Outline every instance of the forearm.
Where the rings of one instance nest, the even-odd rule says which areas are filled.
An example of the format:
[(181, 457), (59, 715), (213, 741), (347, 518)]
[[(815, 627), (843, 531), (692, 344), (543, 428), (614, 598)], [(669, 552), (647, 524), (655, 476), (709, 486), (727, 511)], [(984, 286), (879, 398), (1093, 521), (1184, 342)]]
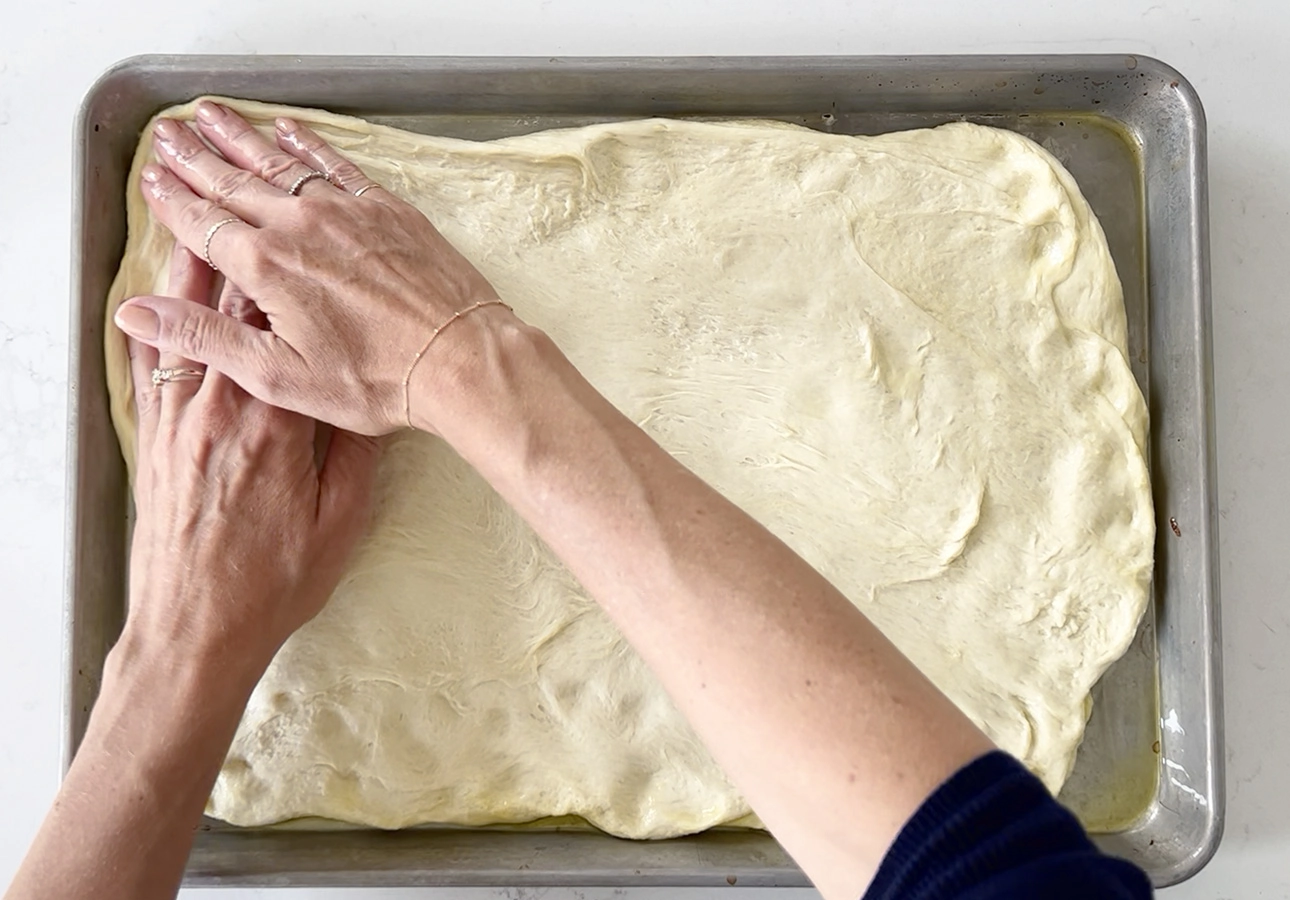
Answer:
[(191, 845), (193, 833), (255, 681), (253, 667), (198, 656), (149, 644), (129, 627), (108, 658), (103, 685), (83, 741), (52, 808), (6, 896), (7, 900), (46, 898), (162, 898), (175, 896)]
[(689, 472), (594, 391), (546, 339), (532, 332), (507, 332), (501, 347), (485, 342), (456, 391), (444, 392), (435, 416), (442, 434), (525, 518), (595, 596), (656, 673), (752, 805), (828, 896), (859, 896), (900, 827), (935, 787), (966, 762), (988, 749), (989, 743), (841, 594), (775, 537)]

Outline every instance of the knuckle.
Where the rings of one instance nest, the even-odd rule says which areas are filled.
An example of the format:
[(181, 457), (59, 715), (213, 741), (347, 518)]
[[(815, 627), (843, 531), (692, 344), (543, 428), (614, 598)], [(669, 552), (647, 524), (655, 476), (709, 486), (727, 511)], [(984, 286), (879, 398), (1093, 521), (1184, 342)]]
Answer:
[(227, 404), (218, 402), (207, 402), (201, 404), (198, 414), (198, 424), (201, 432), (207, 436), (216, 437), (221, 437), (232, 431), (237, 422), (238, 417), (236, 412)]
[(295, 207), (299, 217), (307, 223), (317, 222), (325, 213), (331, 205), (327, 200), (323, 199), (326, 195), (319, 191), (308, 195), (300, 195), (299, 200)]
[(178, 324), (175, 336), (175, 342), (182, 353), (187, 356), (195, 358), (202, 356), (210, 341), (210, 329), (206, 318), (199, 316), (188, 316)]
[(367, 181), (366, 176), (356, 165), (348, 160), (340, 159), (334, 165), (332, 171), (333, 178), (342, 184), (347, 185)]
[(178, 163), (189, 168), (207, 152), (204, 146), (187, 135), (182, 135), (175, 138), (172, 145), (174, 149), (174, 156)]
[(239, 146), (258, 143), (259, 133), (248, 123), (235, 116), (224, 116), (225, 121), (221, 125), (221, 129), (229, 142)]
[(267, 230), (254, 231), (247, 239), (248, 243), (244, 257), (250, 286), (261, 285), (272, 277), (277, 267), (278, 247), (277, 239)]
[(251, 298), (236, 288), (226, 289), (220, 299), (219, 308), (220, 312), (240, 322), (249, 322), (258, 310)]
[(183, 207), (178, 214), (178, 224), (182, 229), (195, 232), (205, 230), (205, 221), (213, 210), (212, 205), (203, 201), (194, 201)]
[(273, 153), (264, 158), (260, 167), (261, 175), (268, 181), (274, 184), (288, 184), (301, 174), (301, 164), (296, 158), (284, 153)]
[(289, 379), (284, 371), (266, 354), (261, 353), (256, 364), (257, 378), (264, 393), (269, 396), (278, 396), (287, 388)]
[(245, 170), (233, 168), (223, 172), (213, 178), (210, 184), (211, 189), (214, 194), (225, 201), (233, 199), (236, 195), (247, 188), (255, 176)]
[(264, 417), (251, 412), (247, 417), (252, 421), (243, 420), (238, 438), (240, 454), (244, 461), (258, 469), (265, 466), (267, 460), (271, 459), (275, 444), (271, 432), (260, 423)]

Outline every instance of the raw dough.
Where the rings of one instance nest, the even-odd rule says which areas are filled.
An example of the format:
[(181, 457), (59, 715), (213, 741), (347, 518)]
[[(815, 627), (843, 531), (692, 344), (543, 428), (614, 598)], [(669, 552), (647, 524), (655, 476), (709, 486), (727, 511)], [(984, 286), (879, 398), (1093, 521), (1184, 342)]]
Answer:
[[(229, 101), (267, 132), (276, 113), (306, 121), (385, 186), (419, 206), (484, 273), (522, 317), (546, 329), (599, 390), (687, 465), (774, 531), (843, 590), (985, 731), (1057, 790), (1072, 767), (1096, 678), (1128, 647), (1148, 597), (1154, 525), (1145, 458), (1146, 407), (1126, 361), (1126, 313), (1103, 233), (1069, 174), (1044, 150), (1017, 134), (965, 123), (861, 139), (773, 123), (622, 122), (479, 143), (421, 136), (330, 114)], [(657, 839), (739, 819), (750, 812), (628, 645), (533, 534), (453, 452), (433, 437), (404, 433), (390, 440), (381, 469), (376, 524), (327, 609), (284, 646), (253, 696), (209, 804), (213, 816), (246, 826), (311, 815), (389, 828), (426, 822), (486, 824), (573, 813), (616, 835)], [(107, 314), (125, 297), (161, 289), (171, 237), (150, 216), (135, 185), (151, 147), (143, 140), (129, 182), (129, 241)], [(123, 338), (108, 326), (106, 346), (114, 419), (129, 458), (134, 425)], [(191, 104), (165, 113), (191, 119)]]

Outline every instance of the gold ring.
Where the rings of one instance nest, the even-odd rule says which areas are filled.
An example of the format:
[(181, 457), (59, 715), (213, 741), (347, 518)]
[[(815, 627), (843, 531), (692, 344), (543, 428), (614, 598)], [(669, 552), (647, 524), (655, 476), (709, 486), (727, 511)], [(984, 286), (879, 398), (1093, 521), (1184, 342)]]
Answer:
[(372, 189), (381, 187), (382, 186), (374, 182), (357, 189), (352, 196), (361, 197), (366, 192)]
[(241, 222), (240, 218), (233, 215), (212, 224), (207, 230), (205, 234), (203, 250), (203, 257), (208, 266), (214, 271), (219, 271), (218, 267), (214, 264), (210, 257), (210, 253), (211, 241), (219, 229), (228, 224)]
[(175, 367), (173, 368), (153, 368), (151, 375), (151, 381), (154, 386), (158, 386), (175, 381), (192, 380), (204, 380), (205, 371), (199, 369), (184, 367)]
[(312, 170), (296, 179), (287, 192), (290, 196), (298, 196), (300, 191), (304, 185), (313, 180), (317, 179), (321, 179), (330, 183), (332, 178), (326, 173), (316, 170)]

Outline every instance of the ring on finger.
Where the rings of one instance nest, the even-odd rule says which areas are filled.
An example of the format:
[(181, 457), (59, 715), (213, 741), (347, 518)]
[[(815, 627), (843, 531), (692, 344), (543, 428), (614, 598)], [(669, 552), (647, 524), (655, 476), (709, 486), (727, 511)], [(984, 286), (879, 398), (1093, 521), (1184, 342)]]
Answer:
[(372, 182), (354, 191), (353, 196), (356, 197), (361, 197), (366, 192), (375, 188), (382, 188), (382, 185)]
[(316, 170), (312, 170), (298, 177), (288, 190), (287, 193), (292, 196), (298, 196), (300, 191), (304, 185), (313, 180), (320, 179), (332, 184), (332, 179), (327, 173)]
[(241, 219), (235, 216), (229, 216), (214, 223), (208, 228), (205, 234), (202, 256), (207, 265), (214, 271), (219, 271), (218, 266), (211, 260), (210, 253), (211, 243), (213, 238), (220, 228), (233, 223), (240, 223)]
[(201, 369), (186, 367), (167, 367), (165, 368), (153, 368), (151, 374), (151, 380), (154, 387), (158, 387), (165, 384), (176, 381), (195, 380), (204, 380), (205, 372)]

